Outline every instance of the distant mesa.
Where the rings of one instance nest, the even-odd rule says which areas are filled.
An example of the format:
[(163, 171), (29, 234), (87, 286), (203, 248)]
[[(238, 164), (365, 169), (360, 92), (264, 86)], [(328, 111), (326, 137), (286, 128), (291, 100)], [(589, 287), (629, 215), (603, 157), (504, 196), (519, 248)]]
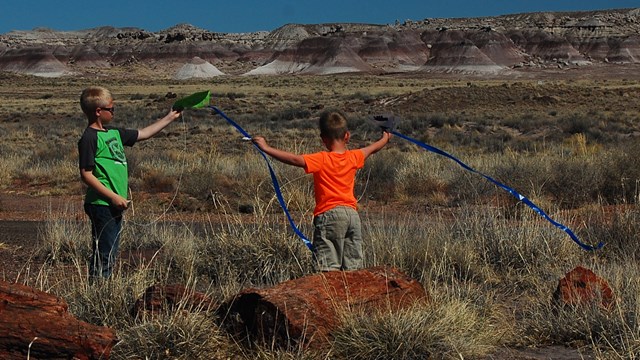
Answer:
[(20, 73), (42, 77), (58, 77), (71, 74), (71, 71), (60, 61), (54, 56), (52, 50), (41, 48), (27, 48), (25, 49), (9, 49), (2, 53), (0, 57), (0, 70), (8, 72)]
[[(580, 66), (640, 63), (640, 8), (596, 11), (529, 13), (477, 18), (439, 19), (430, 18), (386, 25), (346, 23), (310, 24), (287, 24), (270, 32), (238, 33), (219, 33), (201, 29), (188, 24), (180, 24), (155, 33), (134, 27), (116, 28), (108, 26), (78, 31), (57, 31), (49, 29), (35, 29), (31, 31), (14, 31), (0, 35), (0, 70), (42, 76), (82, 76), (88, 74), (112, 73), (180, 79), (203, 78), (224, 75), (281, 75), (285, 74), (318, 75), (345, 73), (379, 74), (416, 72), (421, 73), (510, 74), (526, 69), (567, 68)], [(124, 67), (126, 71), (111, 71)]]

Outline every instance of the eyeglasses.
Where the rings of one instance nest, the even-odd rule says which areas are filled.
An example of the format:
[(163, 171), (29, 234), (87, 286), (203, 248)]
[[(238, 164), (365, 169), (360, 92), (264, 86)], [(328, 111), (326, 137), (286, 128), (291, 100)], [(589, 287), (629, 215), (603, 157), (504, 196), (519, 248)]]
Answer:
[(114, 112), (114, 107), (106, 108), (108, 107), (103, 107), (99, 108), (102, 110), (109, 111), (112, 115)]

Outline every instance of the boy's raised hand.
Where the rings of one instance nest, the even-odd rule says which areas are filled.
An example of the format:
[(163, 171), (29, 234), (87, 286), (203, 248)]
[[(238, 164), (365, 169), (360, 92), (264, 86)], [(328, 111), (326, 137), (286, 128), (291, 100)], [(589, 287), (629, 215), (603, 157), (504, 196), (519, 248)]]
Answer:
[(167, 115), (166, 116), (171, 118), (174, 120), (180, 117), (181, 113), (183, 109), (171, 109)]
[(264, 148), (268, 146), (268, 145), (265, 138), (261, 136), (255, 136), (250, 140), (262, 150), (264, 150)]
[(371, 118), (377, 123), (377, 125), (381, 128), (386, 132), (393, 132), (397, 126), (399, 119), (392, 114), (382, 114), (380, 115), (376, 115)]

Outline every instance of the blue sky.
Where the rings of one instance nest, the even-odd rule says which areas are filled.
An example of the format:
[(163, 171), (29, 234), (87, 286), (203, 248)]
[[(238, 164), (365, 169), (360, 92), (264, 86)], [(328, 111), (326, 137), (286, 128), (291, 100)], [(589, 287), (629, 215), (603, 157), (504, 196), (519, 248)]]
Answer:
[(150, 31), (158, 31), (182, 23), (186, 23), (215, 32), (250, 32), (262, 30), (270, 31), (289, 23), (311, 24), (337, 22), (388, 24), (409, 19), (477, 17), (541, 11), (569, 11), (640, 7), (640, 0), (574, 0), (570, 1), (552, 0), (440, 0), (436, 1), (428, 0), (345, 0), (229, 1), (157, 0), (153, 1), (119, 0), (104, 1), (70, 0), (63, 1), (43, 0), (5, 0), (0, 9), (0, 34), (15, 30), (29, 30), (40, 27), (66, 31), (87, 29), (102, 26), (135, 27)]

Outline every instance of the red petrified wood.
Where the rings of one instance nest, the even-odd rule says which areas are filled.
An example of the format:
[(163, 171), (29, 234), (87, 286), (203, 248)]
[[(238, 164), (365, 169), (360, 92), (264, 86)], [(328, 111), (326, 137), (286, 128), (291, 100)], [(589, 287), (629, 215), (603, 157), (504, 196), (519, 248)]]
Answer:
[(419, 282), (410, 278), (395, 268), (376, 267), (356, 271), (332, 272), (322, 273), (288, 281), (266, 289), (246, 289), (218, 308), (218, 313), (227, 329), (239, 335), (248, 335), (256, 340), (276, 344), (280, 346), (295, 346), (299, 344), (317, 346), (327, 342), (331, 332), (339, 323), (340, 311), (357, 311), (379, 309), (398, 309), (428, 298), (425, 290)]
[(190, 312), (199, 311), (208, 311), (217, 307), (214, 301), (205, 294), (191, 290), (179, 284), (171, 285), (154, 285), (146, 289), (144, 295), (136, 301), (133, 310), (134, 317), (140, 317), (145, 314), (154, 315), (168, 311), (183, 310)]
[(583, 267), (579, 266), (569, 272), (559, 281), (558, 286), (554, 294), (554, 299), (564, 304), (577, 305), (591, 304), (595, 303), (607, 308), (613, 304), (614, 300), (613, 292), (606, 281), (598, 276), (592, 271)]
[(67, 312), (68, 307), (65, 301), (53, 295), (22, 285), (0, 281), (0, 359), (108, 359), (112, 348), (117, 341), (115, 331), (110, 328), (92, 325), (78, 320)]

